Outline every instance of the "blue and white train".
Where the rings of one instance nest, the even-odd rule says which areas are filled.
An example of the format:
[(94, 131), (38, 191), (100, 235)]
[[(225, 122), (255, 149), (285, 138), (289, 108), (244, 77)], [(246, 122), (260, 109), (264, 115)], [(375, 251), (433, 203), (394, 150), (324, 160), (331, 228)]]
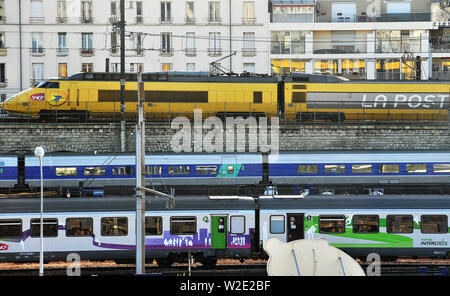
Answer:
[[(216, 153), (154, 154), (146, 156), (146, 182), (149, 186), (202, 188), (208, 190), (223, 188), (235, 188), (240, 186), (257, 187), (261, 184), (285, 188), (296, 195), (303, 190), (312, 190), (311, 194), (319, 194), (323, 192), (340, 193), (345, 190), (352, 194), (368, 188), (372, 190), (380, 189), (415, 190), (437, 190), (441, 193), (449, 193), (450, 167), (450, 151), (404, 152), (354, 151), (343, 152), (324, 151), (322, 152), (283, 152), (277, 155), (267, 155), (259, 153)], [(44, 186), (48, 188), (96, 188), (135, 187), (135, 154), (112, 154), (49, 153), (43, 158), (43, 170)], [(40, 185), (40, 160), (33, 155), (25, 155), (21, 162), (17, 155), (1, 155), (0, 160), (0, 187), (11, 188), (18, 184), (37, 189)]]

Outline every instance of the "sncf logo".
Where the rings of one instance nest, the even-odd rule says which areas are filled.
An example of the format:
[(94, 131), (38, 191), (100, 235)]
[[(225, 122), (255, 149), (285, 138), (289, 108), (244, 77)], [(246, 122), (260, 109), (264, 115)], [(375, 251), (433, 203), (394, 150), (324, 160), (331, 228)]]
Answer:
[(45, 94), (43, 93), (36, 93), (38, 94), (34, 94), (30, 95), (31, 102), (32, 101), (44, 101), (45, 97)]
[(0, 244), (0, 251), (4, 251), (8, 250), (8, 245), (6, 244)]

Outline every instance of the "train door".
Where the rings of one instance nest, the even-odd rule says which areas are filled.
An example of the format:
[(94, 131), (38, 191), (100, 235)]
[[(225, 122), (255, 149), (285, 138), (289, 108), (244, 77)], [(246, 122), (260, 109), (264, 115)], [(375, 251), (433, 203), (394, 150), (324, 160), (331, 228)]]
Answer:
[(237, 164), (237, 158), (235, 157), (222, 157), (222, 162), (220, 170), (219, 175), (222, 179), (222, 184), (226, 185), (227, 184), (237, 184), (237, 177), (239, 173), (240, 167), (241, 166)]
[(211, 216), (211, 248), (214, 249), (225, 249), (227, 245), (227, 216)]
[(287, 217), (288, 222), (287, 225), (287, 240), (288, 242), (301, 239), (304, 239), (304, 214), (299, 214), (297, 213), (293, 214), (289, 214), (288, 212)]

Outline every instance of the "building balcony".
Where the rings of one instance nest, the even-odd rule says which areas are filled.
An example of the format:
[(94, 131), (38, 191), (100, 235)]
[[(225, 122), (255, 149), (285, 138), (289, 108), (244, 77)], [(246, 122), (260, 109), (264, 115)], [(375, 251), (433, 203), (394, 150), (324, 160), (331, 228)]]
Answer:
[(369, 16), (366, 12), (362, 12), (359, 14), (354, 15), (348, 14), (338, 13), (335, 15), (331, 15), (331, 13), (321, 12), (316, 15), (315, 22), (320, 23), (351, 23), (356, 22), (360, 23), (365, 22), (427, 22), (431, 21), (431, 13), (427, 12), (421, 13), (381, 13), (375, 16)]
[(174, 49), (172, 48), (160, 48), (160, 56), (173, 56), (174, 52)]
[(196, 18), (185, 18), (184, 21), (185, 19), (185, 24), (190, 25), (192, 25), (196, 23)]
[(30, 54), (33, 56), (44, 56), (45, 54), (45, 49), (43, 48), (31, 48), (30, 50)]
[(29, 23), (43, 23), (45, 22), (45, 18), (43, 17), (29, 17)]
[(7, 17), (5, 16), (0, 16), (0, 23), (6, 23), (7, 19)]
[(312, 14), (273, 14), (271, 17), (271, 22), (274, 23), (313, 23), (314, 21), (314, 15)]
[(115, 24), (120, 22), (120, 17), (118, 16), (114, 16), (116, 15), (109, 17), (108, 20), (111, 24)]
[(404, 53), (405, 51), (410, 52), (421, 52), (421, 42), (420, 38), (408, 38), (403, 40), (392, 40), (394, 39), (388, 40), (378, 39), (376, 42), (376, 53)]
[(0, 88), (4, 88), (7, 87), (8, 83), (8, 80), (6, 79), (4, 79), (0, 81)]
[(242, 56), (245, 57), (251, 57), (256, 56), (257, 49), (255, 48), (242, 48)]
[(159, 18), (160, 25), (161, 24), (172, 24), (174, 20), (175, 19), (167, 17), (165, 18)]
[(92, 48), (81, 48), (80, 51), (80, 56), (87, 57), (94, 56), (95, 52), (96, 51)]
[(92, 24), (94, 22), (94, 18), (92, 17), (80, 17), (79, 20), (80, 18), (80, 23), (85, 24)]
[(251, 25), (256, 23), (256, 18), (242, 18), (242, 24), (247, 25)]
[(68, 17), (56, 17), (56, 23), (60, 24), (64, 24), (68, 22)]
[(188, 56), (196, 56), (197, 54), (197, 49), (195, 48), (185, 48), (185, 55)]
[(221, 24), (222, 22), (222, 18), (207, 18), (208, 25), (209, 24)]
[(450, 71), (433, 71), (432, 74), (432, 79), (435, 80), (442, 80), (449, 81), (450, 79)]
[(143, 17), (141, 16), (136, 16), (135, 19), (135, 24), (143, 24)]
[(222, 49), (220, 48), (208, 48), (208, 55), (211, 56), (221, 56), (222, 54)]
[(58, 48), (56, 49), (57, 55), (58, 56), (66, 56), (70, 53), (69, 52), (68, 48)]

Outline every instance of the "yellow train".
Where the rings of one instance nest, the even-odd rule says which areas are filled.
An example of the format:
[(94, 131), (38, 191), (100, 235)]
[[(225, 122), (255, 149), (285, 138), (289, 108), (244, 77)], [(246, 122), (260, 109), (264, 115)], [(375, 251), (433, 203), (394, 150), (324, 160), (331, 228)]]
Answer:
[[(203, 117), (214, 116), (277, 116), (286, 120), (321, 120), (342, 121), (350, 119), (447, 119), (447, 114), (450, 104), (450, 83), (446, 81), (349, 81), (340, 77), (297, 73), (282, 78), (258, 76), (210, 76), (205, 73), (158, 72), (142, 74), (145, 94), (145, 111), (147, 119), (165, 119), (180, 116), (192, 117), (194, 109), (202, 109)], [(120, 89), (120, 73), (95, 73), (79, 73), (64, 79), (49, 79), (4, 101), (0, 108), (11, 113), (42, 118), (55, 115), (99, 117), (120, 117), (121, 94)], [(127, 117), (135, 117), (137, 110), (137, 73), (126, 73), (125, 104)]]

